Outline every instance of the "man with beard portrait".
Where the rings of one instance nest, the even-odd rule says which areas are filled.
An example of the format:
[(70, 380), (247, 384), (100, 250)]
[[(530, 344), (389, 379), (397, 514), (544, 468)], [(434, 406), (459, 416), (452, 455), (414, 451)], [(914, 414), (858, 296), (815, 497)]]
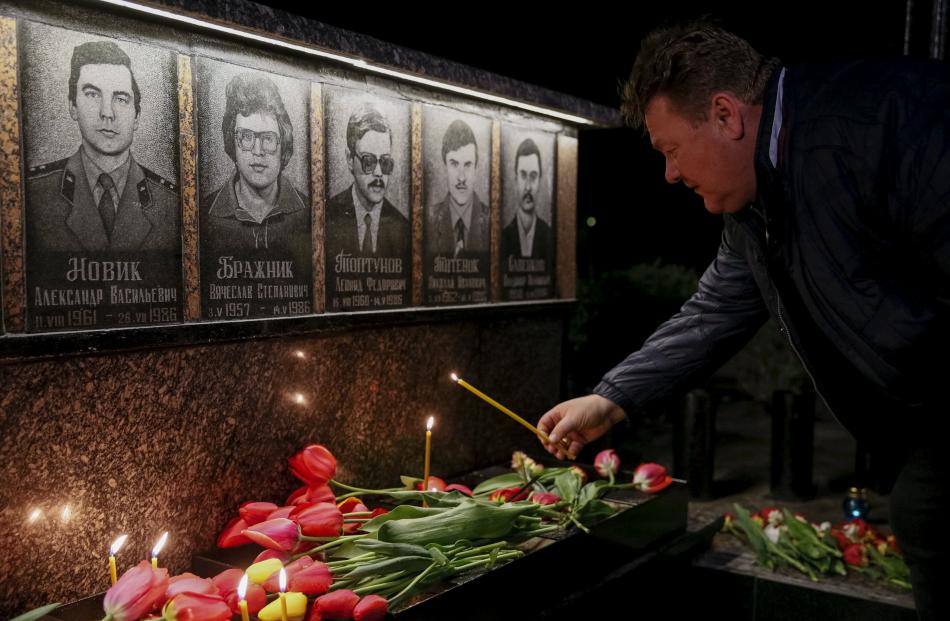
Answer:
[(551, 226), (537, 214), (538, 191), (541, 186), (542, 170), (540, 152), (536, 144), (530, 137), (520, 143), (516, 152), (514, 169), (518, 203), (518, 207), (514, 218), (503, 228), (501, 241), (503, 257), (515, 256), (524, 259), (544, 259), (544, 270), (550, 270), (551, 246)]

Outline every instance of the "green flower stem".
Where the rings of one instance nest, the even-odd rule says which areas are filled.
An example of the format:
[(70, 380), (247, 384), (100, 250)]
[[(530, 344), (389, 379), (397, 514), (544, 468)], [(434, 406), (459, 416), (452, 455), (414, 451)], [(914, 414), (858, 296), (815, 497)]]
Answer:
[(113, 619), (113, 613), (109, 613), (100, 621), (112, 621)]
[(454, 556), (456, 559), (463, 558), (488, 552), (495, 549), (504, 547), (508, 545), (505, 541), (495, 543), (468, 549)]
[(437, 563), (432, 563), (422, 572), (418, 575), (405, 587), (396, 595), (390, 598), (389, 605), (393, 608), (407, 596), (415, 586), (437, 567)]
[(326, 563), (327, 567), (331, 569), (331, 570), (348, 565), (356, 565), (374, 558), (378, 555), (374, 552), (368, 552), (361, 555), (354, 557)]
[(551, 532), (559, 530), (562, 528), (558, 525), (550, 525), (537, 529), (523, 532), (522, 535), (532, 537)]
[(568, 519), (576, 526), (584, 532), (588, 534), (590, 533), (590, 530), (579, 521), (573, 514), (568, 514)]
[(608, 485), (612, 487), (615, 483), (615, 474), (613, 470), (609, 470), (608, 473)]
[(348, 518), (367, 517), (371, 516), (374, 513), (371, 511), (367, 511), (363, 512), (354, 512), (346, 513), (342, 514), (344, 518)]
[(524, 554), (517, 551), (510, 551), (513, 553), (504, 553), (500, 554), (494, 559), (488, 558), (455, 567), (458, 572), (467, 571), (474, 568), (487, 565), (501, 561), (518, 558)]
[(333, 536), (331, 537), (327, 536), (321, 537), (311, 536), (307, 536), (300, 533), (299, 538), (301, 541), (320, 542), (324, 543), (334, 541), (339, 538), (337, 536)]
[(355, 593), (362, 596), (363, 595), (405, 584), (408, 580), (405, 574), (408, 572), (402, 571), (396, 574), (392, 574), (383, 579), (372, 582), (368, 584), (361, 585), (351, 590)]
[(311, 549), (291, 556), (289, 560), (296, 560), (306, 555), (314, 554), (320, 552), (339, 546), (347, 542), (365, 537), (369, 534), (368, 533), (355, 535), (343, 536), (339, 537), (329, 542)]

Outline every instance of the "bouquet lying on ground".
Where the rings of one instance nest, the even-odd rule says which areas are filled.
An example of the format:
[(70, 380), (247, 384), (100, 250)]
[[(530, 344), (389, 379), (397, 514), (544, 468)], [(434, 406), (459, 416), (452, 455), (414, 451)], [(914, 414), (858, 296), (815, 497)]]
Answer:
[[(612, 449), (600, 452), (593, 467), (604, 480), (587, 481), (587, 474), (577, 466), (546, 468), (521, 452), (514, 452), (511, 472), (483, 481), (473, 489), (430, 476), (425, 490), (421, 479), (401, 476), (403, 487), (374, 490), (358, 488), (334, 480), (337, 463), (331, 452), (321, 445), (309, 445), (288, 460), (291, 472), (305, 484), (291, 494), (282, 507), (270, 502), (245, 502), (217, 539), (220, 548), (255, 543), (265, 548), (246, 571), (230, 568), (209, 579), (187, 573), (170, 577), (166, 568), (154, 568), (146, 560), (126, 571), (104, 596), (105, 621), (229, 621), (240, 612), (239, 601), (246, 601), (248, 612), (262, 621), (278, 621), (283, 617), (278, 592), (283, 592), (288, 621), (317, 621), (333, 619), (378, 620), (425, 586), (461, 573), (505, 563), (525, 555), (515, 544), (571, 525), (588, 532), (587, 524), (615, 512), (601, 497), (610, 489), (635, 489), (656, 494), (673, 481), (659, 464), (641, 464), (629, 483), (616, 483), (621, 461)], [(19, 616), (11, 621), (34, 621), (60, 606), (55, 603)], [(388, 497), (390, 508), (368, 508), (366, 497)]]
[(736, 503), (735, 514), (726, 513), (723, 530), (733, 534), (748, 544), (754, 551), (759, 564), (773, 570), (779, 567), (791, 567), (809, 576), (815, 582), (820, 574), (833, 574), (846, 575), (849, 568), (904, 588), (910, 588), (909, 571), (896, 546), (893, 535), (884, 537), (859, 518), (832, 526), (829, 521), (819, 524), (810, 523), (802, 514), (793, 514), (786, 509), (768, 507), (756, 513), (752, 513)]

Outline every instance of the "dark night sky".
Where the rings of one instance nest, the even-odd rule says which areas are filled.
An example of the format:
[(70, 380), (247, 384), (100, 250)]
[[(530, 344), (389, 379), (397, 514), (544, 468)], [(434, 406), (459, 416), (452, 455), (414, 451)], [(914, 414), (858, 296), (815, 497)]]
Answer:
[[(619, 104), (617, 85), (628, 74), (642, 35), (661, 23), (709, 14), (747, 39), (761, 51), (792, 63), (871, 55), (900, 55), (903, 47), (905, 0), (884, 0), (879, 3), (851, 0), (798, 0), (794, 2), (710, 2), (663, 0), (633, 3), (623, 12), (583, 3), (584, 10), (571, 10), (571, 3), (556, 11), (512, 3), (401, 5), (381, 12), (378, 4), (361, 11), (346, 7), (347, 3), (320, 3), (308, 8), (264, 2), (333, 25), (615, 107)], [(715, 253), (721, 220), (704, 212), (700, 199), (684, 188), (667, 186), (662, 179), (662, 162), (638, 133), (625, 129), (583, 131), (580, 144), (578, 254), (580, 275), (657, 259), (702, 269)], [(927, 1), (917, 0), (918, 11), (925, 13), (916, 22), (930, 28)], [(916, 33), (917, 50), (923, 55), (928, 33)], [(589, 216), (596, 217), (597, 225), (589, 229), (585, 223)]]

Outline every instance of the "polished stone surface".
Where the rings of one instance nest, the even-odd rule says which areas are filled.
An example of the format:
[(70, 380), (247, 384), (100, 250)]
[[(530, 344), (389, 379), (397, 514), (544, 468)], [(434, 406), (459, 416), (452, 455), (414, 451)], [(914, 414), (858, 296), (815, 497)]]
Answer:
[(21, 195), (21, 160), (18, 106), (16, 36), (16, 23), (14, 19), (0, 16), (0, 253), (2, 257), (3, 311), (3, 328), (9, 332), (22, 332), (24, 327), (24, 307), (25, 303)]
[[(128, 533), (131, 539), (118, 558), (123, 569), (143, 558), (164, 529), (172, 533), (162, 560), (175, 574), (187, 568), (193, 551), (213, 547), (216, 535), (244, 500), (282, 501), (298, 484), (287, 470), (286, 459), (306, 443), (319, 442), (331, 448), (340, 460), (339, 479), (366, 486), (397, 485), (399, 473), (421, 476), (425, 418), (435, 415), (432, 473), (447, 477), (506, 459), (512, 450), (536, 442), (524, 429), (448, 380), (452, 370), (532, 421), (559, 398), (562, 317), (556, 313), (535, 317), (364, 329), (323, 336), (292, 337), (34, 361), (0, 366), (0, 464), (0, 508), (3, 579), (0, 583), (0, 618), (49, 601), (70, 601), (107, 587), (107, 547), (118, 534)], [(34, 523), (28, 520), (34, 508), (43, 513)]]
[(557, 138), (557, 217), (556, 250), (557, 296), (566, 299), (573, 299), (576, 295), (577, 269), (576, 265), (577, 203), (578, 139), (559, 134)]

